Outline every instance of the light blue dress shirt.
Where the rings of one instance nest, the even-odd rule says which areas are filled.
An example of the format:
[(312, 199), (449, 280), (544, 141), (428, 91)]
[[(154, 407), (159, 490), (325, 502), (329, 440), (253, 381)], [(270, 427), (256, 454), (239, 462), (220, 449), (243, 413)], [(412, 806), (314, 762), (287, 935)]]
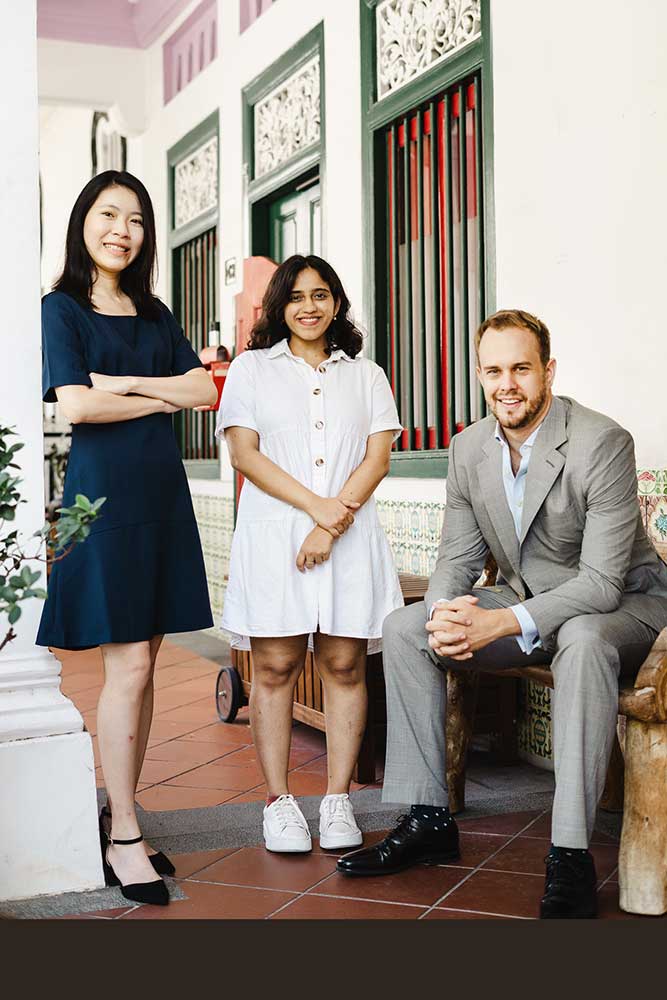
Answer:
[[(495, 438), (502, 448), (502, 463), (503, 481), (508, 505), (514, 521), (517, 537), (520, 537), (527, 472), (533, 445), (541, 428), (542, 424), (524, 441), (519, 450), (521, 460), (516, 476), (512, 470), (510, 450), (508, 443), (497, 421), (495, 431)], [(515, 638), (522, 651), (526, 654), (541, 646), (538, 630), (532, 617), (523, 604), (511, 606), (523, 633)]]

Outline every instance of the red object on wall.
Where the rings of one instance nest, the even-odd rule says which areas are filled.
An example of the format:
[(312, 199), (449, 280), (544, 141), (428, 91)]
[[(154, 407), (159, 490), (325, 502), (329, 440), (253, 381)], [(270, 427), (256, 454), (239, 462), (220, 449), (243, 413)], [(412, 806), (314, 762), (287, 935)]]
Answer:
[(253, 327), (261, 312), (261, 306), (263, 297), (269, 282), (278, 265), (271, 259), (261, 256), (246, 258), (243, 262), (243, 290), (235, 296), (236, 312), (236, 338), (235, 353), (238, 354), (246, 348)]
[(215, 404), (201, 409), (208, 411), (218, 410), (220, 404), (221, 396), (230, 362), (229, 359), (229, 353), (225, 347), (221, 345), (204, 347), (199, 353), (199, 357), (204, 367), (210, 374), (217, 390), (217, 399)]

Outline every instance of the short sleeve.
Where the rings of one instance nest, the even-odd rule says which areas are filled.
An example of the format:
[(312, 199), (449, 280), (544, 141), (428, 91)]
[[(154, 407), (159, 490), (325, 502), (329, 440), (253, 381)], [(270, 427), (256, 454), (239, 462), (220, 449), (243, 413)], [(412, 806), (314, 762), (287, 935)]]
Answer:
[(372, 407), (371, 420), (369, 435), (384, 431), (393, 431), (393, 442), (397, 439), (403, 429), (399, 417), (393, 393), (385, 373), (379, 366), (374, 365), (371, 402)]
[(222, 393), (215, 433), (217, 437), (224, 438), (225, 429), (232, 426), (239, 426), (251, 429), (259, 433), (255, 413), (255, 379), (247, 352), (243, 353), (233, 360), (229, 368)]
[(194, 369), (203, 367), (202, 363), (180, 326), (169, 309), (163, 305), (169, 327), (172, 344), (172, 352), (171, 375), (176, 376), (185, 374)]
[(51, 293), (42, 300), (42, 389), (44, 402), (57, 402), (55, 389), (62, 386), (73, 385), (92, 386), (76, 320), (76, 304), (63, 293)]

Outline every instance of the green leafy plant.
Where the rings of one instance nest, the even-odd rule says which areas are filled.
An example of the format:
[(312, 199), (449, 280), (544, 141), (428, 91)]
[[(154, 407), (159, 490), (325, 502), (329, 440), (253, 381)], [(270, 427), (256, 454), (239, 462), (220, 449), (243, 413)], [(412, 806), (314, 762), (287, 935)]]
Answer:
[[(106, 498), (100, 498), (92, 502), (82, 494), (77, 495), (73, 506), (59, 508), (57, 512), (60, 516), (54, 524), (48, 523), (31, 537), (41, 540), (35, 553), (31, 555), (25, 552), (17, 530), (6, 530), (15, 521), (18, 505), (23, 502), (19, 490), (22, 480), (16, 473), (21, 469), (14, 461), (16, 454), (23, 446), (22, 442), (9, 443), (9, 438), (16, 436), (10, 427), (0, 426), (0, 617), (7, 615), (9, 629), (0, 643), (0, 651), (17, 636), (13, 628), (21, 616), (21, 603), (32, 598), (46, 598), (46, 591), (36, 585), (42, 576), (42, 569), (32, 569), (28, 563), (41, 562), (49, 564), (66, 557), (75, 545), (84, 541), (90, 533), (90, 526), (97, 518)], [(47, 553), (46, 557), (40, 555), (43, 542), (46, 542)]]

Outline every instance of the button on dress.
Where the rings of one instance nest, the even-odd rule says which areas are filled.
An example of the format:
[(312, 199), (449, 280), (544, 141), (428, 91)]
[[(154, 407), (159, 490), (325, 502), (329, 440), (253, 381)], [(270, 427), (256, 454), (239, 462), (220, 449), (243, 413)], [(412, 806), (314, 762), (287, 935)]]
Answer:
[[(380, 649), (383, 619), (393, 610), (404, 605), (392, 554), (372, 496), (354, 513), (355, 523), (335, 541), (328, 561), (302, 573), (295, 567), (298, 551), (314, 525), (309, 514), (266, 493), (246, 479), (241, 492), (221, 628), (231, 634), (234, 648), (250, 649), (249, 637), (274, 637), (310, 634), (318, 630), (329, 635), (369, 639), (369, 653)], [(244, 351), (232, 361), (222, 395), (216, 432), (222, 438), (227, 427), (243, 426), (258, 432), (260, 451), (305, 486), (322, 497), (335, 497), (365, 456), (369, 435), (392, 430), (395, 439), (402, 430), (391, 389), (383, 370), (368, 358), (351, 358), (339, 349), (316, 369), (292, 353), (285, 338), (270, 348)]]
[[(186, 476), (174, 434), (171, 415), (158, 413), (132, 420), (74, 424), (62, 505), (73, 506), (77, 492), (90, 498), (107, 497), (88, 538), (53, 566), (36, 643), (70, 650), (89, 648), (105, 643), (145, 641), (158, 634), (204, 629), (213, 625), (201, 546)], [(56, 401), (55, 388), (66, 385), (92, 386), (88, 373), (161, 377), (183, 374), (202, 365), (169, 310), (161, 304), (160, 319), (152, 321), (139, 317), (107, 316), (85, 308), (63, 292), (47, 294), (42, 303), (43, 349), (43, 397), (46, 402)]]

